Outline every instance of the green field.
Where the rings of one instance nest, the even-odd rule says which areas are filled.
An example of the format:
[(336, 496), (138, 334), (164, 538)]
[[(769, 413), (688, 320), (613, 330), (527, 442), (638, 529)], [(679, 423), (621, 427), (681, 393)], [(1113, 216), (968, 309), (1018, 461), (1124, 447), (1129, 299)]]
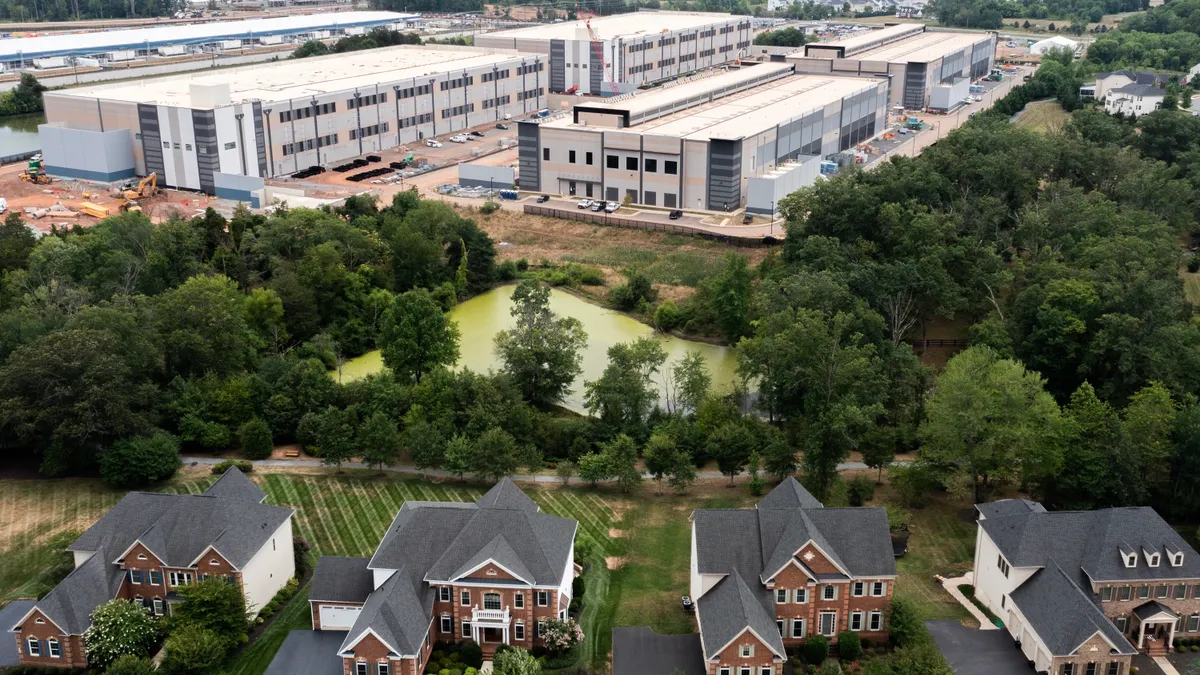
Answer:
[(1045, 133), (1061, 130), (1069, 118), (1069, 114), (1064, 110), (1060, 104), (1054, 101), (1042, 101), (1028, 104), (1020, 116), (1014, 124), (1015, 126)]
[[(613, 626), (648, 625), (662, 633), (694, 632), (694, 620), (680, 609), (680, 597), (689, 592), (690, 514), (694, 509), (748, 506), (755, 502), (744, 485), (728, 489), (721, 483), (699, 486), (691, 496), (656, 495), (651, 485), (627, 496), (609, 488), (525, 487), (529, 495), (548, 513), (578, 520), (580, 548), (588, 552), (581, 623), (585, 633), (580, 664), (602, 669), (608, 661)], [(402, 503), (408, 500), (443, 501), (475, 501), (488, 486), (450, 482), (438, 484), (366, 471), (351, 471), (339, 476), (324, 470), (311, 473), (256, 473), (251, 477), (266, 489), (269, 502), (296, 507), (295, 534), (312, 543), (314, 558), (323, 555), (369, 556)], [(96, 480), (68, 479), (60, 480), (0, 480), (0, 603), (44, 593), (71, 567), (70, 556), (61, 552), (66, 542), (118, 500), (122, 492), (106, 489)], [(927, 618), (965, 618), (967, 613), (933, 582), (933, 574), (953, 572), (970, 565), (974, 538), (973, 524), (960, 518), (949, 504), (935, 503), (910, 513), (910, 554), (899, 562), (898, 592), (918, 602)], [(306, 587), (280, 613), (259, 639), (234, 657), (224, 670), (231, 675), (261, 675), (289, 630), (310, 628)], [(201, 493), (213, 477), (195, 472), (170, 482), (163, 491)]]

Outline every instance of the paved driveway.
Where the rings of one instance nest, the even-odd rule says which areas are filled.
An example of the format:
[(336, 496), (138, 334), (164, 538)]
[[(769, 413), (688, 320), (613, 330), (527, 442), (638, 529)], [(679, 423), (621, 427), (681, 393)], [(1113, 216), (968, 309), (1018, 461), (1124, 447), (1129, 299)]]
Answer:
[(957, 675), (1032, 675), (1034, 671), (1006, 630), (982, 631), (964, 627), (957, 620), (929, 621), (925, 624), (934, 639), (935, 643)]
[(19, 662), (19, 656), (17, 650), (16, 641), (8, 631), (17, 621), (21, 620), (31, 607), (36, 603), (32, 600), (16, 600), (0, 609), (0, 633), (5, 633), (4, 639), (0, 639), (0, 668), (5, 668), (17, 666)]
[(321, 631), (302, 629), (290, 631), (266, 671), (265, 675), (341, 675), (343, 671), (342, 661), (337, 652), (347, 633), (346, 631)]

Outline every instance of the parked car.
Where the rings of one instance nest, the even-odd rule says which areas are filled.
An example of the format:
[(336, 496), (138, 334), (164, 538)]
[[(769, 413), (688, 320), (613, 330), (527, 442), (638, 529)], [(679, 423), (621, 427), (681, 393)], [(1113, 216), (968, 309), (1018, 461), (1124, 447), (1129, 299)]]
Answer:
[(498, 123), (497, 125), (496, 123), (496, 129), (503, 130), (508, 130), (510, 127), (510, 125), (502, 123)]
[(454, 135), (449, 138), (450, 141), (456, 143), (464, 143), (468, 140), (467, 136), (459, 134), (460, 135)]
[(550, 197), (547, 195), (541, 195), (537, 198), (536, 202), (539, 203), (544, 203), (549, 201)]
[(742, 224), (752, 224), (753, 220), (753, 215), (748, 212), (743, 215)]
[(577, 203), (577, 208), (582, 209), (587, 209), (592, 207), (593, 201), (589, 199), (582, 199)]
[(595, 212), (599, 212), (607, 208), (607, 204), (603, 201), (594, 201), (590, 207), (591, 211)]
[(604, 209), (606, 213), (612, 213), (618, 210), (621, 205), (617, 202), (610, 202), (605, 205)]
[(682, 214), (682, 210), (671, 210), (669, 213), (669, 219), (673, 220), (681, 218)]
[(443, 144), (441, 142), (431, 139), (426, 141), (426, 144), (428, 147), (437, 148), (443, 147)]
[(469, 136), (480, 138), (485, 137), (485, 134), (483, 132), (476, 130), (469, 132)]
[(691, 613), (695, 611), (695, 604), (689, 596), (685, 595), (682, 598), (682, 607), (685, 612)]
[(975, 95), (974, 97), (974, 101), (977, 102), (981, 102), (982, 100), (982, 96), (978, 95)]

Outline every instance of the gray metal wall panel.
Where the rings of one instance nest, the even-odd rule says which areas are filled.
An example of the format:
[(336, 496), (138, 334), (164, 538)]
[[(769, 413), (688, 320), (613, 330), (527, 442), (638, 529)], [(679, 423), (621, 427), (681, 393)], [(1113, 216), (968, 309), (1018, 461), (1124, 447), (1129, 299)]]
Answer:
[(602, 60), (598, 56), (597, 50), (589, 48), (589, 79), (590, 93), (594, 95), (601, 93), (603, 82), (603, 65)]
[(709, 174), (707, 196), (708, 201), (707, 210), (726, 210), (732, 211), (740, 206), (741, 186), (741, 165), (742, 143), (739, 139), (735, 141), (711, 139), (708, 146)]
[(540, 191), (540, 125), (530, 122), (518, 122), (519, 164), (520, 189), (528, 191)]
[(255, 138), (259, 168), (259, 176), (266, 177), (268, 174), (266, 148), (262, 107), (260, 102), (254, 102), (253, 107)]
[(549, 89), (551, 92), (560, 93), (564, 91), (566, 87), (565, 66), (565, 44), (564, 40), (550, 40), (550, 76)]
[(920, 110), (924, 108), (926, 99), (926, 74), (927, 64), (910, 62), (906, 70), (904, 86), (903, 103), (906, 109), (915, 110)]
[(160, 179), (165, 179), (165, 167), (162, 153), (161, 136), (157, 107), (152, 105), (138, 104), (139, 125), (141, 130), (143, 150), (147, 174), (157, 173)]
[(214, 194), (215, 187), (214, 174), (220, 171), (219, 149), (217, 139), (215, 112), (211, 110), (192, 110), (192, 123), (195, 137), (197, 165), (199, 173), (200, 189), (207, 194)]

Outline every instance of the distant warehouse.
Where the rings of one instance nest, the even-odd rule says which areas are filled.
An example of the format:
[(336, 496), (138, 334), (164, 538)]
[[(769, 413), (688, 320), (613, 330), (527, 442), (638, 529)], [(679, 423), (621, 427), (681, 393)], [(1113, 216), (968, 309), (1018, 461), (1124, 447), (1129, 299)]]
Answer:
[(744, 204), (751, 179), (767, 177), (774, 180), (783, 166), (814, 171), (821, 158), (853, 147), (882, 131), (886, 121), (887, 82), (881, 79), (852, 78), (794, 74), (792, 63), (765, 63), (748, 65), (693, 81), (640, 93), (620, 102), (577, 105), (572, 116), (544, 123), (524, 122), (519, 123), (520, 183), (523, 189), (667, 207), (733, 211)]
[(536, 111), (544, 107), (546, 80), (544, 57), (470, 47), (424, 46), (394, 47), (237, 68), (204, 75), (190, 74), (44, 93), (47, 123), (38, 128), (47, 171), (53, 175), (107, 181), (157, 172), (160, 184), (215, 194), (220, 183), (239, 176), (259, 179), (288, 174), (316, 165), (325, 166), (368, 153)]
[(927, 30), (924, 24), (899, 24), (829, 42), (810, 43), (804, 47), (804, 54), (789, 56), (788, 60), (796, 64), (797, 72), (853, 76), (877, 77), (881, 76), (890, 78), (889, 103), (913, 110), (921, 110), (931, 106), (931, 102), (961, 102), (969, 93), (970, 80), (988, 76), (993, 65), (996, 46), (996, 33), (958, 33)]
[(134, 29), (51, 35), (0, 40), (0, 68), (18, 68), (30, 63), (40, 67), (63, 67), (72, 56), (94, 58), (100, 62), (132, 60), (135, 56), (178, 55), (190, 50), (213, 51), (263, 44), (274, 44), (362, 33), (376, 27), (405, 28), (418, 15), (376, 11), (357, 12), (325, 13), (270, 18)]
[(630, 91), (644, 84), (731, 62), (749, 54), (753, 36), (751, 17), (712, 13), (659, 11), (642, 11), (597, 18), (587, 21), (565, 22), (478, 35), (473, 39), (476, 46), (513, 49), (523, 52), (543, 54), (549, 57), (549, 90), (554, 93), (573, 91), (606, 96)]

